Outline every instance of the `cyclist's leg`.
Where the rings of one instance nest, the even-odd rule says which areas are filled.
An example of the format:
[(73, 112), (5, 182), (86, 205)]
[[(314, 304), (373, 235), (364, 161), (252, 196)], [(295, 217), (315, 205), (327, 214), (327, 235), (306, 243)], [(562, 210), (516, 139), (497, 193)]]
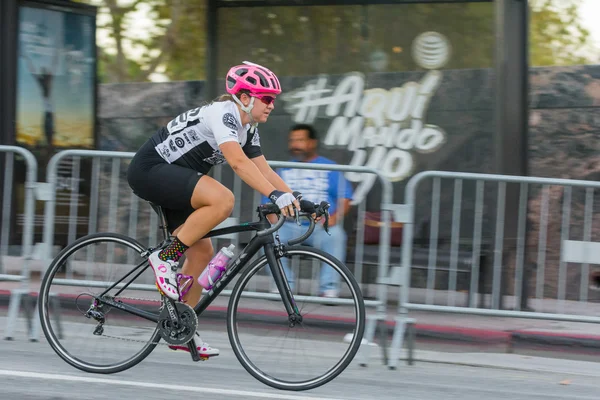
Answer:
[[(170, 218), (169, 223), (174, 229), (181, 226), (177, 237), (185, 246), (191, 246), (231, 214), (234, 204), (234, 196), (230, 190), (214, 179), (192, 169), (174, 164), (169, 164), (162, 160), (148, 141), (136, 154), (128, 169), (128, 182), (137, 195), (166, 209), (167, 217)], [(177, 220), (183, 214), (186, 219), (174, 225), (169, 212), (177, 216)]]
[(153, 148), (149, 151), (143, 149), (139, 151), (143, 156), (136, 156), (130, 165), (128, 173), (128, 180), (131, 187), (139, 196), (164, 208), (168, 223), (170, 227), (181, 227), (174, 240), (163, 250), (152, 253), (148, 258), (155, 273), (158, 286), (163, 293), (174, 300), (179, 299), (175, 274), (172, 268), (189, 247), (194, 244), (208, 232), (229, 216), (233, 208), (234, 200), (232, 192), (212, 178), (191, 169), (168, 163), (154, 159)]
[[(170, 260), (176, 262), (182, 254), (188, 254), (189, 248), (197, 242), (208, 232), (229, 216), (233, 208), (234, 200), (231, 191), (209, 176), (202, 176), (195, 184), (191, 194), (189, 204), (186, 209), (166, 209), (165, 212), (169, 226), (179, 226), (175, 239), (168, 247), (157, 254), (153, 253), (150, 257), (151, 266), (160, 263), (159, 259), (167, 258), (166, 263), (170, 263)], [(193, 252), (191, 257), (195, 255), (200, 258), (193, 263), (199, 263), (194, 266), (196, 270), (205, 267), (213, 254), (212, 246), (205, 245)], [(160, 288), (168, 297), (178, 300), (179, 296), (176, 286), (165, 288), (160, 284), (167, 280), (171, 283), (174, 279), (174, 273), (167, 271), (162, 275), (157, 274)], [(196, 292), (191, 301), (201, 293)], [(200, 290), (195, 287), (195, 291)]]
[[(193, 277), (189, 290), (182, 300), (190, 306), (193, 307), (197, 304), (202, 294), (202, 287), (197, 283), (197, 279), (208, 263), (213, 255), (213, 247), (210, 238), (205, 238), (198, 241), (193, 245), (189, 247), (185, 254), (185, 260), (182, 269), (182, 274), (189, 275)], [(196, 341), (198, 354), (202, 357), (212, 357), (220, 354), (219, 349), (212, 347), (197, 334)], [(170, 345), (169, 348), (173, 350), (179, 350), (189, 352), (187, 345)], [(177, 234), (180, 229), (178, 228), (173, 234)]]
[(230, 216), (233, 210), (235, 200), (232, 192), (219, 182), (209, 176), (203, 175), (197, 182), (192, 194), (190, 202), (194, 210), (187, 218), (183, 226), (181, 226), (177, 236), (183, 243), (195, 243), (207, 233), (218, 225)]
[[(185, 254), (186, 257), (181, 272), (182, 274), (192, 276), (193, 280), (188, 292), (183, 297), (183, 301), (192, 307), (194, 307), (200, 300), (202, 293), (202, 287), (197, 282), (198, 277), (206, 267), (208, 263), (214, 255), (213, 245), (209, 237), (198, 241), (187, 250)], [(178, 230), (173, 233), (177, 234)]]
[[(193, 307), (197, 304), (202, 294), (202, 287), (197, 283), (197, 279), (208, 263), (213, 255), (213, 247), (210, 238), (205, 238), (198, 241), (187, 250), (185, 254), (185, 260), (182, 269), (182, 274), (194, 276), (189, 290), (183, 298), (184, 302)], [(210, 357), (219, 355), (219, 349), (212, 347), (200, 338), (197, 342), (197, 350), (201, 357)], [(168, 346), (173, 350), (178, 350), (189, 351), (188, 346)], [(179, 232), (179, 228), (172, 233), (175, 235)]]
[[(176, 228), (184, 222), (188, 215), (194, 211), (190, 202), (195, 187), (203, 175), (191, 169), (174, 164), (166, 163), (156, 152), (149, 141), (139, 149), (129, 166), (127, 176), (129, 184), (133, 190), (138, 196), (163, 208), (170, 228)], [(154, 252), (149, 256), (149, 262), (154, 272), (156, 279), (156, 284), (160, 291), (173, 300), (179, 300), (175, 269), (179, 260), (189, 245), (176, 237), (165, 249)], [(174, 213), (178, 218), (172, 219)]]
[[(327, 252), (344, 263), (345, 257), (347, 238), (346, 233), (342, 227), (338, 225), (335, 225), (329, 228), (330, 237), (321, 227), (317, 227), (311, 236), (313, 246)], [(337, 295), (339, 290), (339, 283), (340, 275), (328, 265), (322, 264), (320, 272), (320, 281), (319, 290), (320, 294)]]
[[(182, 238), (182, 231), (191, 226), (192, 234), (189, 239), (182, 239), (193, 241), (194, 244), (185, 251), (186, 258), (183, 265), (182, 273), (194, 277), (191, 288), (183, 300), (192, 307), (196, 305), (202, 295), (202, 287), (197, 283), (197, 279), (214, 254), (214, 250), (210, 238), (202, 239), (205, 234), (216, 226), (230, 215), (233, 208), (233, 194), (217, 181), (207, 176), (203, 176), (197, 183), (192, 196), (191, 205), (197, 208), (186, 217), (186, 212), (177, 210), (167, 210), (166, 214), (169, 226), (176, 226), (182, 219), (186, 220), (173, 232), (178, 238)], [(198, 349), (200, 355), (206, 357), (219, 355), (219, 350), (212, 347), (200, 339)], [(169, 346), (175, 350), (187, 350), (187, 346)], [(207, 211), (210, 215), (206, 215)]]

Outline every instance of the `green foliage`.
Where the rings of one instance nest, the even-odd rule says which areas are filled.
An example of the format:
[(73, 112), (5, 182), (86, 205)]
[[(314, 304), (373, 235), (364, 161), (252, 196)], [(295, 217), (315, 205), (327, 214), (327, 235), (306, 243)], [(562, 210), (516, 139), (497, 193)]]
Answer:
[[(222, 77), (230, 65), (249, 60), (268, 65), (283, 76), (314, 75), (322, 72), (341, 73), (352, 71), (372, 71), (371, 58), (378, 56), (388, 60), (380, 71), (407, 71), (419, 69), (410, 53), (413, 41), (421, 32), (434, 31), (444, 34), (452, 45), (452, 55), (445, 68), (491, 68), (494, 60), (494, 4), (490, 3), (288, 7), (220, 9), (219, 13), (218, 74)], [(99, 73), (103, 82), (143, 81), (158, 70), (170, 80), (201, 80), (205, 78), (206, 59), (206, 0), (88, 0), (84, 2), (101, 6), (101, 11), (108, 23), (98, 28), (108, 32), (113, 44), (100, 49)], [(577, 12), (582, 0), (530, 0), (530, 64), (534, 66), (579, 64), (589, 62), (589, 32), (581, 26)], [(143, 8), (152, 20), (152, 28), (141, 38), (134, 38), (129, 28), (136, 24), (133, 15)], [(135, 57), (130, 55), (131, 49), (139, 49)]]
[(560, 65), (558, 66), (585, 64), (591, 61), (587, 54), (592, 53), (589, 31), (582, 26), (580, 22), (578, 11), (582, 0), (530, 0), (530, 56), (531, 64), (535, 66), (543, 66)]

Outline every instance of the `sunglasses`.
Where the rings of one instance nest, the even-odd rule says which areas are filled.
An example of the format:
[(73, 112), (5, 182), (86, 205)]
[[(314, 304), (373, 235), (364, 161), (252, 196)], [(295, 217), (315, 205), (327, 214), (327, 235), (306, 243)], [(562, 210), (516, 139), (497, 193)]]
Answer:
[(260, 101), (266, 105), (270, 105), (270, 104), (274, 103), (274, 102), (276, 98), (275, 96), (267, 95), (255, 95), (251, 96), (254, 97), (260, 100)]

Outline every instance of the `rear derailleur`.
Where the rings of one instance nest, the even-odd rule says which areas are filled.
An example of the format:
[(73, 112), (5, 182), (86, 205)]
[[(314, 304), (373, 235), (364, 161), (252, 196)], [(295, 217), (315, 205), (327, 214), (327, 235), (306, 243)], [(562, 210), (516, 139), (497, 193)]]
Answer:
[(98, 299), (94, 299), (90, 307), (84, 314), (88, 318), (92, 318), (98, 322), (98, 324), (94, 330), (92, 334), (99, 336), (103, 334), (104, 330), (103, 326), (106, 320), (105, 318), (105, 314), (104, 304), (98, 301)]

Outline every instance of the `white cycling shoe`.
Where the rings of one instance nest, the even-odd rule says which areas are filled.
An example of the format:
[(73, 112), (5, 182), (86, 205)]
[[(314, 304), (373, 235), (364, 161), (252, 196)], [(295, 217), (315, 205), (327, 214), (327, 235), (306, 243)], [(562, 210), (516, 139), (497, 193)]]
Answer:
[[(200, 357), (210, 358), (211, 357), (218, 356), (220, 353), (218, 349), (210, 347), (209, 343), (204, 342), (196, 348)], [(174, 345), (167, 346), (172, 350), (181, 350), (189, 352), (188, 346)]]
[(160, 259), (158, 255), (160, 251), (158, 250), (149, 256), (148, 261), (154, 272), (156, 279), (156, 285), (163, 295), (175, 301), (179, 301), (180, 297), (178, 288), (176, 271), (177, 263), (171, 260), (164, 261)]

